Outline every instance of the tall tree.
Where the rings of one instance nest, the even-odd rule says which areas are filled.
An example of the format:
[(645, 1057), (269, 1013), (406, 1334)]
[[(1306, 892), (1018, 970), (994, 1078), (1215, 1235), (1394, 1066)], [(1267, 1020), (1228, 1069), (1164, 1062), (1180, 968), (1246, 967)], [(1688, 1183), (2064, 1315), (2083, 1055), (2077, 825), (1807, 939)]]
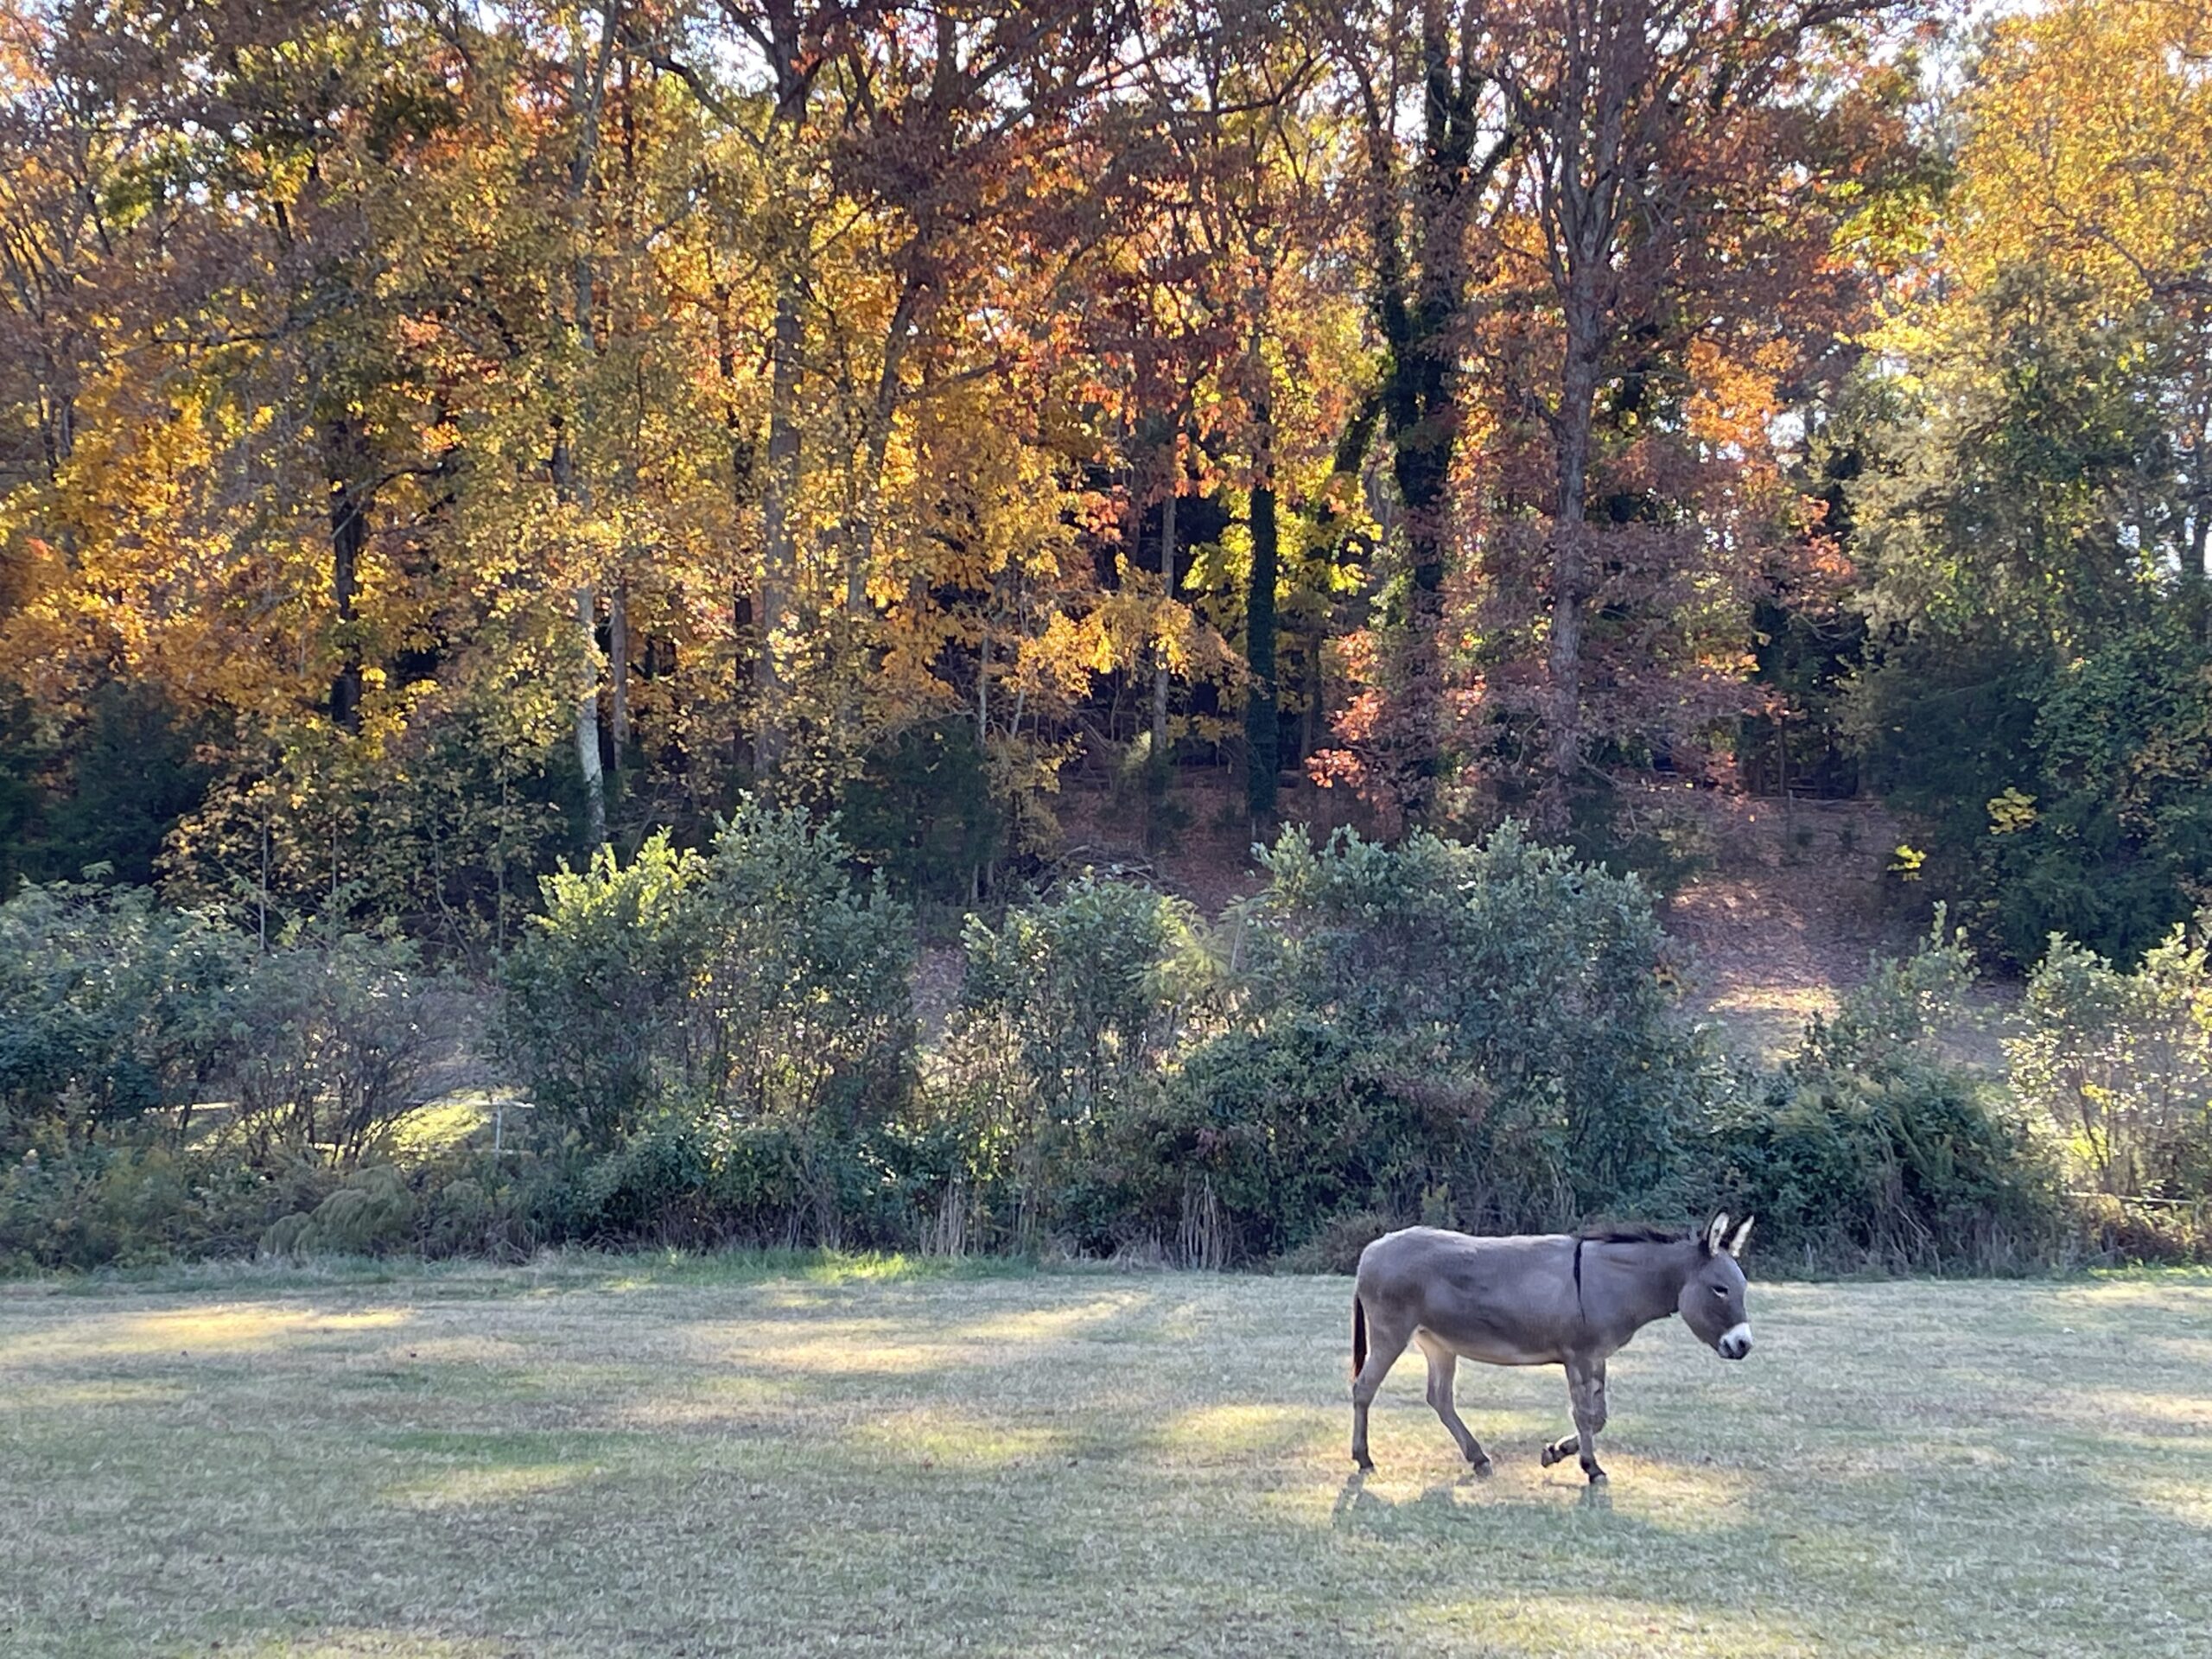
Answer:
[[(1662, 585), (1758, 530), (1739, 512), (1733, 525), (1711, 520), (1738, 476), (1751, 483), (1766, 464), (1770, 387), (1831, 362), (1852, 283), (1834, 259), (1837, 226), (1865, 194), (1862, 149), (1837, 141), (1866, 119), (1853, 83), (1872, 62), (1867, 30), (1896, 6), (1891, 0), (1539, 0), (1486, 9), (1480, 67), (1499, 90), (1521, 143), (1515, 158), (1513, 211), (1499, 226), (1510, 304), (1529, 307), (1540, 327), (1510, 329), (1505, 404), (1532, 413), (1543, 435), (1542, 487), (1532, 499), (1543, 538), (1545, 731), (1541, 817), (1554, 833), (1565, 831), (1590, 740), (1587, 629), (1590, 607), (1621, 598), (1623, 567), (1642, 563)], [(1674, 460), (1708, 477), (1682, 479), (1708, 512), (1656, 518), (1648, 506), (1657, 451), (1637, 429), (1675, 426)], [(1682, 387), (1671, 416), (1656, 403), (1671, 377)], [(1592, 517), (1600, 494), (1612, 501), (1601, 526)], [(1775, 341), (1777, 316), (1800, 342)], [(1600, 454), (1600, 432), (1609, 425), (1615, 454)]]

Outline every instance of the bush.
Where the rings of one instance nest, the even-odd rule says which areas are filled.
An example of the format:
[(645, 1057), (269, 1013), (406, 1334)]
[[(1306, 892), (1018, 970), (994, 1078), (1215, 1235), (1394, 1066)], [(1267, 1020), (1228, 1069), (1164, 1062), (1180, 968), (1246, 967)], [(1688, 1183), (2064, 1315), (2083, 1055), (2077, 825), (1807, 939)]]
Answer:
[[(336, 1181), (325, 1167), (349, 1168), (382, 1146), (393, 1126), (425, 1097), (428, 1071), (450, 1030), (443, 988), (421, 974), (406, 944), (348, 935), (289, 940), (265, 955), (209, 913), (160, 908), (143, 889), (66, 885), (27, 888), (0, 907), (0, 1257), (41, 1266), (77, 1266), (252, 1249), (278, 1218), (321, 1205)], [(347, 1204), (321, 1219), (334, 1230)]]
[(1339, 1217), (1370, 1213), (1414, 1219), (1445, 1205), (1450, 1195), (1484, 1192), (1483, 1143), (1466, 1099), (1396, 1072), (1383, 1056), (1325, 1020), (1301, 1012), (1217, 1037), (1196, 1049), (1152, 1107), (1134, 1116), (1122, 1141), (1125, 1175), (1097, 1194), (1090, 1230), (1093, 1242), (1174, 1241), (1168, 1253), (1201, 1266), (1269, 1259), (1312, 1247)]
[(1724, 1078), (1707, 1047), (1671, 1018), (1659, 926), (1642, 885), (1533, 844), (1510, 827), (1477, 847), (1419, 835), (1392, 849), (1343, 831), (1319, 849), (1294, 832), (1265, 855), (1271, 886), (1211, 938), (1185, 907), (1134, 886), (1084, 877), (1050, 903), (1012, 912), (1000, 928), (969, 924), (966, 1002), (951, 1045), (956, 1082), (970, 1091), (982, 1182), (1001, 1176), (1018, 1194), (1022, 1217), (1089, 1251), (1129, 1250), (1205, 1265), (1313, 1253), (1357, 1216), (1504, 1228), (1552, 1226), (1599, 1212), (1671, 1207), (1681, 1178), (1676, 1135)]
[(566, 1236), (704, 1236), (721, 1227), (749, 1232), (769, 1210), (787, 1219), (804, 1209), (806, 1235), (832, 1243), (866, 1201), (868, 1180), (854, 1173), (861, 1145), (902, 1109), (910, 1095), (915, 1039), (911, 1001), (912, 919), (881, 887), (853, 880), (841, 841), (797, 810), (776, 810), (747, 801), (723, 827), (708, 855), (677, 851), (656, 836), (627, 868), (603, 851), (587, 871), (546, 879), (547, 913), (511, 963), (504, 982), (503, 1047), (537, 1101), (548, 1151), (572, 1142), (580, 1160), (550, 1189), (550, 1225)]
[(335, 1166), (352, 1169), (371, 1153), (386, 1151), (391, 1134), (404, 1117), (432, 1097), (431, 1073), (454, 1039), (447, 988), (421, 972), (414, 947), (405, 941), (340, 933), (290, 943), (256, 961), (237, 993), (232, 1039), (237, 1053), (230, 1070), (236, 1095), (236, 1129), (249, 1162), (261, 1167), (276, 1155), (326, 1159)]
[(1319, 849), (1294, 830), (1262, 855), (1271, 884), (1246, 911), (1241, 950), (1252, 961), (1263, 1018), (1304, 1017), (1332, 1025), (1363, 1052), (1363, 1071), (1421, 1102), (1444, 1139), (1424, 1160), (1455, 1184), (1430, 1207), (1466, 1225), (1509, 1229), (1557, 1225), (1581, 1216), (1674, 1208), (1680, 1170), (1677, 1136), (1719, 1079), (1713, 1054), (1672, 1015), (1666, 944), (1647, 891), (1637, 879), (1575, 862), (1568, 852), (1534, 842), (1512, 823), (1473, 846), (1419, 833), (1391, 849), (1341, 830)]
[(1205, 996), (1211, 974), (1189, 905), (1133, 883), (1098, 877), (1087, 870), (1048, 900), (1009, 910), (996, 928), (971, 916), (963, 938), (965, 969), (961, 1003), (950, 1033), (948, 1076), (939, 1080), (939, 1101), (973, 1147), (980, 1183), (1010, 1182), (1014, 1196), (1014, 1232), (1026, 1245), (1044, 1228), (1061, 1229), (1087, 1245), (1102, 1239), (1094, 1211), (1114, 1181), (1080, 1166), (1131, 1112), (1152, 1101), (1185, 1017)]
[(913, 952), (912, 913), (887, 895), (880, 878), (863, 886), (847, 874), (847, 850), (832, 830), (815, 828), (800, 810), (773, 810), (747, 801), (718, 834), (691, 906), (702, 971), (691, 999), (690, 1089), (715, 1112), (745, 1121), (778, 1120), (849, 1139), (903, 1105), (909, 1088), (915, 1043), (910, 980)]
[(264, 1232), (260, 1248), (265, 1254), (379, 1254), (412, 1243), (416, 1202), (402, 1174), (388, 1165), (360, 1170), (308, 1213), (293, 1213), (282, 1217)]
[(193, 1106), (223, 1070), (232, 1052), (237, 992), (249, 970), (247, 943), (208, 913), (162, 910), (144, 888), (56, 884), (26, 887), (0, 906), (0, 1155), (18, 1155), (48, 1129), (76, 1144), (158, 1115), (166, 1131), (181, 1141)]
[(503, 969), (500, 1047), (556, 1134), (575, 1134), (589, 1148), (611, 1148), (640, 1124), (658, 1091), (681, 1084), (687, 1054), (688, 998), (703, 969), (698, 907), (690, 900), (705, 876), (705, 861), (695, 852), (673, 849), (662, 833), (647, 840), (626, 868), (602, 847), (582, 873), (563, 869), (541, 881), (546, 911), (518, 944)]
[(2123, 973), (2097, 953), (2058, 937), (2029, 981), (2021, 1007), (2018, 1034), (2006, 1045), (2013, 1090), (2021, 1103), (2053, 1125), (2082, 1180), (2106, 1195), (2169, 1200), (2212, 1198), (2212, 971), (2208, 971), (2205, 923), (2193, 933), (2179, 928), (2147, 954), (2135, 973)]
[(1726, 1098), (1708, 1127), (1704, 1150), (1712, 1201), (1759, 1217), (1762, 1251), (1815, 1268), (1875, 1266), (1897, 1270), (2013, 1269), (2049, 1260), (2062, 1243), (2066, 1221), (2052, 1161), (1990, 1085), (1941, 1058), (1936, 1039), (1960, 1015), (1959, 998), (1972, 980), (1972, 961), (1958, 936), (1945, 938), (1942, 913), (1928, 942), (1905, 962), (1878, 963), (1831, 1021), (1813, 1020), (1796, 1057), (1762, 1088)]
[(243, 1163), (232, 1147), (175, 1147), (166, 1135), (134, 1141), (113, 1137), (43, 1153), (35, 1147), (0, 1171), (0, 1266), (85, 1268), (151, 1262), (175, 1256), (227, 1255), (252, 1252), (270, 1224), (284, 1215), (314, 1209), (332, 1189), (337, 1178), (322, 1166), (289, 1163), (258, 1171)]

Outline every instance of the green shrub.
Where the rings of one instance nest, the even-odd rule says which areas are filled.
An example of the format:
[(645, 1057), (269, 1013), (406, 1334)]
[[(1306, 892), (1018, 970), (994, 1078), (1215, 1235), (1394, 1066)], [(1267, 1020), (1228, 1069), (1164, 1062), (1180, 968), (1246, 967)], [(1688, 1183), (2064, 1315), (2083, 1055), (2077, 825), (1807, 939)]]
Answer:
[(1927, 944), (1904, 962), (1879, 963), (1831, 1020), (1813, 1020), (1796, 1055), (1762, 1087), (1726, 1096), (1707, 1128), (1701, 1160), (1709, 1200), (1759, 1217), (1761, 1252), (1812, 1269), (1875, 1266), (1897, 1270), (2016, 1268), (2049, 1261), (2063, 1243), (2066, 1218), (2052, 1160), (1995, 1088), (1942, 1057), (1937, 1039), (1961, 1018), (1960, 998), (1973, 979), (1972, 961), (1958, 935), (1945, 938), (1942, 912)]
[(181, 1141), (193, 1105), (203, 1098), (232, 1054), (237, 994), (248, 972), (248, 944), (210, 914), (161, 909), (144, 888), (56, 884), (26, 887), (0, 906), (0, 1156), (21, 1154), (44, 1125), (78, 1142), (157, 1114), (165, 1130)]
[(705, 860), (692, 851), (673, 849), (664, 833), (649, 838), (626, 867), (602, 847), (582, 873), (563, 869), (541, 882), (546, 910), (512, 950), (503, 970), (500, 1047), (554, 1134), (574, 1133), (589, 1147), (609, 1148), (639, 1125), (658, 1090), (681, 1083), (688, 1050), (689, 997), (703, 969), (701, 918), (690, 898), (705, 878)]
[(318, 1254), (376, 1255), (413, 1244), (416, 1204), (402, 1173), (386, 1164), (360, 1169), (308, 1212), (284, 1215), (264, 1230), (260, 1245), (264, 1254)]
[(1444, 1141), (1425, 1161), (1455, 1184), (1429, 1207), (1466, 1225), (1507, 1228), (1554, 1226), (1601, 1212), (1664, 1211), (1674, 1207), (1680, 1170), (1678, 1131), (1697, 1119), (1705, 1094), (1719, 1082), (1713, 1056), (1673, 1014), (1666, 942), (1644, 886), (1531, 841), (1511, 823), (1478, 845), (1417, 833), (1394, 849), (1342, 830), (1319, 849), (1294, 830), (1262, 854), (1271, 883), (1245, 911), (1239, 949), (1253, 965), (1258, 1007), (1268, 1016), (1300, 1015), (1333, 1026), (1363, 1052), (1362, 1068), (1426, 1105)]
[(864, 887), (848, 875), (843, 845), (796, 809), (776, 810), (747, 800), (722, 829), (708, 855), (677, 850), (656, 835), (626, 867), (604, 849), (584, 873), (563, 872), (544, 880), (547, 912), (512, 958), (504, 978), (503, 1050), (537, 1101), (542, 1124), (556, 1136), (572, 1134), (592, 1151), (612, 1151), (675, 1107), (739, 1122), (791, 1119), (815, 1132), (849, 1136), (896, 1107), (907, 1088), (914, 1040), (907, 976), (912, 950), (911, 918), (876, 885)]
[(1190, 906), (1144, 887), (1085, 872), (1047, 900), (1009, 910), (996, 928), (972, 916), (964, 932), (962, 1001), (948, 1041), (948, 1075), (939, 1083), (939, 1100), (952, 1098), (976, 1153), (978, 1179), (1004, 1180), (1015, 1196), (1012, 1230), (1026, 1245), (1044, 1228), (1067, 1231), (1086, 1244), (1101, 1237), (1091, 1214), (1114, 1181), (1085, 1164), (1129, 1114), (1154, 1099), (1162, 1073), (1187, 1018), (1206, 1000), (1212, 976)]
[(2080, 1183), (2107, 1195), (2175, 1200), (2212, 1198), (2212, 969), (2208, 969), (2206, 933), (2202, 921), (2194, 933), (2179, 928), (2146, 954), (2136, 971), (2123, 974), (2104, 957), (2063, 938), (2055, 938), (2025, 988), (2017, 1034), (2006, 1046), (2013, 1091), (2024, 1106), (2043, 1116), (2059, 1136)]
[(261, 1171), (245, 1165), (232, 1147), (175, 1147), (165, 1134), (133, 1141), (110, 1136), (88, 1144), (31, 1149), (0, 1170), (0, 1266), (78, 1268), (146, 1263), (178, 1256), (229, 1255), (252, 1252), (272, 1224), (285, 1215), (313, 1210), (331, 1190), (336, 1178), (324, 1166), (291, 1163)]
[(776, 810), (747, 800), (718, 834), (690, 905), (702, 971), (690, 995), (686, 1095), (737, 1121), (781, 1121), (812, 1133), (850, 1139), (902, 1106), (910, 1086), (915, 1041), (910, 979), (914, 946), (912, 915), (887, 894), (880, 877), (864, 886), (848, 874), (848, 851), (833, 830), (815, 827), (799, 809)]
[(1087, 1231), (1093, 1246), (1157, 1240), (1169, 1254), (1215, 1264), (1274, 1258), (1312, 1245), (1338, 1217), (1373, 1213), (1418, 1219), (1432, 1195), (1484, 1192), (1483, 1144), (1468, 1098), (1433, 1082), (1395, 1073), (1385, 1056), (1336, 1027), (1302, 1012), (1220, 1035), (1195, 1050), (1152, 1106), (1135, 1115), (1121, 1138), (1122, 1177), (1098, 1194)]

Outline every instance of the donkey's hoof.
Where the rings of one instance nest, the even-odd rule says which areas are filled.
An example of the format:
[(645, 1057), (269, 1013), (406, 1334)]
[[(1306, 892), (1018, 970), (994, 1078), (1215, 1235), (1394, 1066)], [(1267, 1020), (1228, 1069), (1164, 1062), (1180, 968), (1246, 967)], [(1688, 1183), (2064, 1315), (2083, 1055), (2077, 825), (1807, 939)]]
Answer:
[(1541, 1466), (1548, 1468), (1562, 1460), (1567, 1454), (1555, 1446), (1547, 1444), (1541, 1450), (1540, 1453)]
[(1595, 1486), (1608, 1484), (1608, 1474), (1601, 1468), (1592, 1468), (1586, 1471), (1589, 1484)]
[(1484, 1480), (1491, 1478), (1495, 1473), (1495, 1464), (1490, 1457), (1486, 1456), (1471, 1465), (1471, 1472), (1475, 1478)]
[(1363, 1456), (1355, 1457), (1356, 1465), (1359, 1471), (1365, 1473), (1374, 1473), (1375, 1466), (1370, 1458)]

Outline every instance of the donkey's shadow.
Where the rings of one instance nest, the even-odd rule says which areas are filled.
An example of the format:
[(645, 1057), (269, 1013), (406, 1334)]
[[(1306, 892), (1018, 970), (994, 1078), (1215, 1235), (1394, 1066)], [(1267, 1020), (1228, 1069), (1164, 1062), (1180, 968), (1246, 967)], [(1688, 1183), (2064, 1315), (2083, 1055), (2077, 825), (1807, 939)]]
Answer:
[[(1493, 1483), (1468, 1473), (1430, 1485), (1411, 1499), (1387, 1499), (1367, 1489), (1368, 1472), (1356, 1470), (1347, 1478), (1332, 1504), (1331, 1524), (1337, 1530), (1397, 1529), (1408, 1522), (1421, 1531), (1461, 1514), (1471, 1514), (1491, 1509), (1491, 1504), (1462, 1500), (1465, 1496), (1490, 1491)], [(1583, 1484), (1571, 1507), (1583, 1513), (1609, 1516), (1614, 1512), (1608, 1484)], [(1556, 1514), (1560, 1507), (1517, 1496), (1496, 1507), (1541, 1507)]]

